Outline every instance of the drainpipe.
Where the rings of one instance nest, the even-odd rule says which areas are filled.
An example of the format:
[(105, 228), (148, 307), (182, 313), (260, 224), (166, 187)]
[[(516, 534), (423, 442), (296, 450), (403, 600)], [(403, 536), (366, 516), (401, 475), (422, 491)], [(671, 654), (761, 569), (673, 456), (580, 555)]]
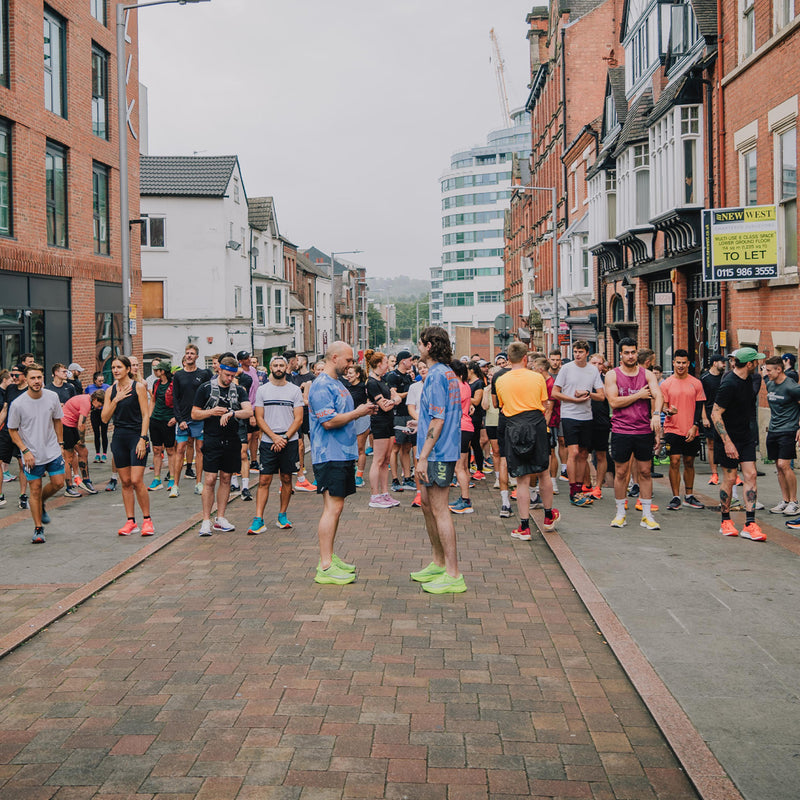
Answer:
[[(717, 63), (716, 67), (717, 75), (716, 83), (717, 99), (717, 143), (719, 180), (718, 185), (718, 200), (720, 207), (725, 205), (727, 201), (726, 181), (725, 124), (724, 99), (722, 80), (724, 76), (724, 52), (725, 38), (723, 34), (723, 0), (717, 0), (716, 4), (717, 18)], [(728, 333), (727, 306), (727, 281), (721, 282), (720, 301), (720, 327)], [(727, 343), (726, 350), (730, 347)]]
[[(248, 258), (250, 293), (250, 323), (251, 337), (250, 349), (251, 355), (254, 351), (254, 298), (253, 275), (252, 253), (253, 245), (253, 230), (251, 226), (249, 229), (249, 247)], [(259, 362), (264, 359), (259, 358)]]
[[(566, 77), (565, 30), (563, 26), (560, 31), (561, 35), (561, 64), (562, 68), (561, 83), (562, 105), (562, 156), (565, 150), (567, 142), (566, 138), (567, 132)], [(568, 177), (567, 165), (562, 162), (562, 174), (563, 188), (565, 229), (569, 226)], [(556, 220), (554, 218), (554, 237), (557, 230)]]

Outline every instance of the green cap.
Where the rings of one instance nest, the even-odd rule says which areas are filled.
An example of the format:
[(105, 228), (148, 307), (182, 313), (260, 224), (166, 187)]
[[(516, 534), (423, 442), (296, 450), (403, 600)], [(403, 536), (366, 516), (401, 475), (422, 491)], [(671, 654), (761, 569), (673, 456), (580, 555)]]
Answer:
[(766, 358), (765, 354), (759, 352), (755, 349), (751, 347), (743, 347), (733, 352), (732, 355), (735, 359), (741, 363), (745, 363), (760, 360)]
[(171, 363), (167, 360), (161, 360), (156, 364), (154, 368), (167, 372), (172, 372), (172, 367)]

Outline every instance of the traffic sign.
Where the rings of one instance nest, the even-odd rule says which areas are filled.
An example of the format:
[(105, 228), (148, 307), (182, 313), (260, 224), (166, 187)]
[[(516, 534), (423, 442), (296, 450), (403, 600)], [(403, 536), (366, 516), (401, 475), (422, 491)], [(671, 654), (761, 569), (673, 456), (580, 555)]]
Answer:
[(513, 324), (513, 318), (507, 314), (499, 314), (494, 321), (494, 328), (499, 333), (508, 333), (511, 331)]

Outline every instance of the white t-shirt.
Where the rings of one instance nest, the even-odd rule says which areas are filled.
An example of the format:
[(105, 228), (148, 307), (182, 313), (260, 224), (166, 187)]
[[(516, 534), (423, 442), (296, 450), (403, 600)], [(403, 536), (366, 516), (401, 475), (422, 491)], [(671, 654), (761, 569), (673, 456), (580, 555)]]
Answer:
[(47, 465), (61, 456), (61, 448), (52, 421), (63, 417), (63, 411), (57, 393), (43, 388), (41, 398), (33, 399), (27, 391), (15, 399), (8, 411), (8, 428), (18, 430), (24, 444), (34, 455), (36, 466)]
[(422, 381), (415, 381), (409, 388), (406, 400), (406, 405), (413, 405), (418, 413), (424, 382)]
[[(294, 421), (294, 408), (304, 406), (302, 394), (298, 386), (287, 381), (286, 385), (278, 386), (267, 380), (267, 383), (259, 386), (256, 392), (254, 407), (262, 407), (264, 411), (264, 420), (271, 430), (278, 434), (285, 434)], [(268, 443), (272, 441), (267, 435), (262, 433), (261, 441)], [(299, 439), (296, 432), (289, 440), (293, 441)]]
[[(583, 367), (579, 367), (574, 361), (562, 365), (553, 385), (566, 395), (573, 396), (582, 391), (591, 392), (599, 390), (604, 386), (598, 369), (593, 365), (588, 363)], [(592, 421), (591, 401), (587, 394), (585, 401), (577, 403), (575, 402), (561, 401), (561, 419), (585, 420)]]

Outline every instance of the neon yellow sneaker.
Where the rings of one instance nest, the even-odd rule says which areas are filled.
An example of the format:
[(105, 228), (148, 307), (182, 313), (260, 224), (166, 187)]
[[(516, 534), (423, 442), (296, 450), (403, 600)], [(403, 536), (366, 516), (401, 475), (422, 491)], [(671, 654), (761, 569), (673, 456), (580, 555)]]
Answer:
[(468, 590), (462, 574), (454, 578), (445, 573), (433, 580), (422, 584), (423, 590), (429, 593), (437, 594), (454, 593), (462, 593)]
[(319, 564), (317, 567), (314, 582), (320, 584), (328, 584), (345, 585), (353, 582), (357, 579), (355, 573), (351, 572), (345, 572), (332, 563), (328, 570), (323, 570)]
[(649, 530), (661, 530), (661, 526), (654, 520), (646, 517), (642, 517), (640, 524), (640, 526)]
[(618, 516), (613, 519), (610, 524), (610, 527), (615, 528), (624, 528), (627, 524), (625, 515), (621, 515), (623, 516)]
[(351, 564), (346, 562), (341, 559), (334, 553), (332, 556), (332, 565), (336, 566), (338, 570), (345, 572), (352, 573), (356, 572), (356, 564)]
[(430, 564), (420, 571), (410, 573), (410, 578), (415, 581), (422, 583), (426, 583), (432, 581), (445, 574), (445, 567), (436, 565), (433, 561)]

